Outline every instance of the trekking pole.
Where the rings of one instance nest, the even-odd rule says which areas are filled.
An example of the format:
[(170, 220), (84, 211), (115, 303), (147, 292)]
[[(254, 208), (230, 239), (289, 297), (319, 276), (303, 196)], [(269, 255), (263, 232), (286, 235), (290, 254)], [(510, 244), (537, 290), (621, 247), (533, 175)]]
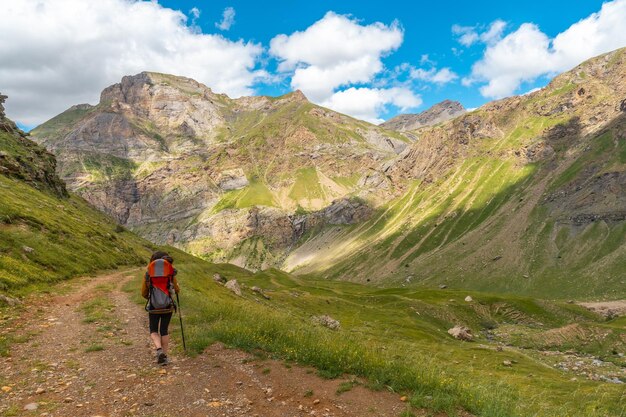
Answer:
[(178, 310), (180, 322), (182, 337), (184, 350), (186, 353), (186, 347), (184, 331), (183, 323), (182, 319), (182, 315), (180, 305), (179, 296), (177, 292), (176, 295), (178, 306)]

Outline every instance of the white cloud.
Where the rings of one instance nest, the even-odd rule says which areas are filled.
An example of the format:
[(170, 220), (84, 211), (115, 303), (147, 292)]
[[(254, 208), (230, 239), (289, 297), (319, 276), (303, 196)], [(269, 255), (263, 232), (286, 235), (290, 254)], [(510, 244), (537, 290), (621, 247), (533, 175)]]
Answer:
[(221, 22), (215, 24), (216, 27), (224, 31), (228, 31), (235, 22), (235, 9), (232, 7), (226, 7), (223, 12)]
[(569, 69), (588, 58), (626, 46), (626, 0), (615, 0), (603, 4), (601, 10), (572, 25), (568, 29), (551, 39), (534, 24), (530, 23), (522, 24), (519, 29), (487, 47), (481, 60), (473, 65), (471, 76), (463, 80), (464, 86), (477, 82), (487, 82), (480, 89), (483, 96), (491, 98), (500, 98), (514, 93), (523, 83), (532, 81), (541, 76), (549, 76)]
[(0, 26), (0, 91), (10, 96), (6, 104), (8, 116), (27, 125), (38, 124), (76, 103), (97, 102), (101, 89), (120, 80), (123, 75), (134, 74), (145, 70), (171, 73), (190, 77), (206, 84), (217, 91), (236, 96), (254, 93), (251, 86), (266, 73), (254, 69), (263, 50), (260, 45), (242, 41), (231, 41), (221, 36), (199, 33), (187, 25), (187, 18), (183, 13), (165, 8), (155, 2), (120, 0), (50, 0), (45, 2), (33, 0), (10, 1), (3, 5), (3, 22)]
[(479, 36), (476, 31), (474, 26), (461, 26), (457, 24), (452, 26), (452, 30), (453, 34), (458, 35), (458, 42), (465, 46), (470, 46), (479, 40)]
[[(314, 102), (354, 117), (376, 123), (382, 122), (380, 116), (390, 104), (404, 111), (419, 106), (422, 100), (408, 88), (391, 86), (386, 88), (362, 87), (363, 84), (386, 84), (387, 80), (375, 79), (384, 69), (382, 58), (399, 47), (403, 40), (403, 30), (396, 21), (388, 25), (380, 23), (365, 25), (350, 17), (328, 12), (324, 17), (303, 31), (275, 36), (270, 43), (270, 53), (280, 60), (279, 70), (291, 78), (291, 88), (302, 90), (308, 98)], [(428, 55), (421, 58), (428, 61)]]
[(431, 68), (427, 70), (420, 68), (412, 68), (410, 71), (410, 77), (413, 79), (440, 84), (441, 85), (446, 84), (458, 79), (458, 75), (448, 68), (447, 67), (439, 70), (435, 68)]
[(386, 89), (372, 88), (358, 88), (352, 87), (345, 90), (337, 92), (320, 104), (335, 110), (372, 123), (378, 124), (384, 121), (379, 116), (384, 110), (387, 105), (391, 104), (399, 107), (402, 112), (417, 107), (422, 104), (421, 98), (410, 90), (406, 88), (395, 87)]
[(422, 54), (420, 60), (420, 65), (430, 64), (433, 65), (434, 63), (434, 62), (430, 60), (430, 58), (428, 54)]
[(396, 21), (390, 25), (379, 23), (363, 25), (348, 17), (329, 12), (324, 17), (305, 30), (288, 35), (283, 34), (272, 38), (269, 52), (280, 60), (279, 70), (292, 73), (291, 86), (295, 89), (300, 89), (313, 101), (320, 102), (328, 99), (338, 87), (370, 82), (384, 68), (381, 60), (382, 56), (398, 48), (403, 40), (403, 32)]
[(506, 22), (498, 19), (490, 24), (487, 30), (479, 32), (480, 27), (476, 26), (461, 26), (457, 24), (452, 26), (452, 30), (453, 34), (458, 35), (458, 42), (467, 47), (479, 42), (490, 44), (500, 40), (506, 26)]

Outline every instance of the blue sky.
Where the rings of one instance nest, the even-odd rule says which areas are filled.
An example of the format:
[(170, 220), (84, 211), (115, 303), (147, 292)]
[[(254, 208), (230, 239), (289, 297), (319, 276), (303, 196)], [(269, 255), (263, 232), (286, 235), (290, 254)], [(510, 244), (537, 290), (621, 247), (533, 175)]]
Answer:
[[(290, 34), (296, 31), (303, 31), (330, 11), (351, 16), (365, 25), (377, 22), (390, 24), (395, 20), (399, 21), (404, 30), (404, 40), (399, 48), (384, 58), (385, 66), (392, 68), (406, 62), (418, 65), (422, 56), (426, 55), (440, 67), (449, 67), (462, 76), (469, 74), (473, 63), (480, 59), (484, 49), (483, 45), (476, 44), (466, 48), (459, 44), (451, 30), (453, 25), (471, 26), (480, 25), (485, 26), (498, 19), (507, 22), (507, 31), (513, 31), (526, 22), (536, 23), (544, 33), (552, 38), (574, 23), (601, 9), (602, 1), (574, 1), (544, 0), (510, 1), (399, 1), (389, 0), (382, 2), (345, 0), (339, 1), (268, 1), (260, 8), (257, 1), (228, 1), (162, 0), (161, 4), (168, 7), (177, 8), (187, 13), (196, 6), (202, 12), (196, 22), (206, 32), (216, 32), (232, 39), (245, 39), (269, 45), (270, 40), (278, 34)], [(479, 106), (490, 100), (481, 95), (477, 88), (467, 88), (456, 82), (441, 86), (422, 86), (426, 89), (421, 92), (423, 103), (417, 110), (424, 109), (447, 98), (459, 100), (467, 107), (471, 108)], [(257, 89), (260, 94), (276, 95), (291, 91), (288, 79), (277, 85), (259, 85)], [(231, 6), (235, 11), (235, 22), (228, 31), (216, 30), (215, 23), (221, 21), (223, 10)], [(546, 84), (550, 77), (543, 76), (530, 83), (525, 83), (520, 90), (526, 91)], [(459, 55), (453, 54), (452, 47), (464, 51)], [(276, 62), (270, 59), (270, 65), (275, 66)], [(397, 109), (390, 109), (389, 117)]]
[[(97, 103), (100, 90), (125, 76), (147, 69), (192, 77), (214, 89), (234, 97), (252, 94), (280, 95), (299, 88), (314, 102), (354, 116), (377, 123), (403, 112), (419, 112), (444, 99), (455, 99), (471, 109), (493, 99), (525, 92), (544, 85), (556, 74), (598, 54), (626, 45), (626, 0), (598, 1), (463, 1), (431, 2), (403, 1), (369, 2), (348, 0), (336, 1), (269, 1), (263, 3), (239, 0), (160, 0), (156, 2), (109, 0), (90, 2), (79, 0), (16, 0), (8, 4), (7, 23), (0, 28), (0, 91), (9, 95), (7, 114), (29, 129), (76, 103)], [(38, 27), (37, 33), (27, 28)]]

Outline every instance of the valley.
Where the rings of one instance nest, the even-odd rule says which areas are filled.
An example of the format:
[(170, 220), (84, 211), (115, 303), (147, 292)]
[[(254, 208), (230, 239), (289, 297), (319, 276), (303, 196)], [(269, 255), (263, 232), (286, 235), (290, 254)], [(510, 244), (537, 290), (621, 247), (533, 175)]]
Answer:
[[(621, 49), (592, 59), (558, 76), (543, 90), (492, 102), (474, 110), (440, 118), (431, 112), (418, 119), (436, 123), (406, 130), (406, 117), (396, 132), (311, 104), (299, 90), (281, 97), (244, 97), (234, 100), (190, 79), (152, 72), (129, 76), (103, 91), (98, 105), (76, 105), (26, 134), (0, 112), (0, 353), (2, 363), (0, 416), (30, 415), (33, 402), (50, 416), (108, 414), (150, 416), (157, 397), (144, 401), (125, 378), (138, 378), (144, 385), (160, 382), (174, 392), (178, 383), (190, 388), (183, 401), (157, 403), (166, 415), (279, 415), (268, 386), (294, 415), (380, 416), (607, 417), (626, 416), (625, 230), (626, 184), (626, 49)], [(175, 368), (165, 371), (148, 361), (139, 284), (145, 262), (157, 248), (170, 251), (179, 270), (188, 349), (182, 350), (178, 323), (173, 323)], [(58, 360), (42, 355), (43, 338), (58, 319), (56, 309), (71, 323), (58, 346)], [(94, 372), (110, 355), (120, 364), (105, 375), (119, 390), (108, 400)], [(206, 386), (218, 376), (211, 362), (218, 361), (228, 385)], [(293, 378), (294, 384), (280, 383), (279, 378)]]

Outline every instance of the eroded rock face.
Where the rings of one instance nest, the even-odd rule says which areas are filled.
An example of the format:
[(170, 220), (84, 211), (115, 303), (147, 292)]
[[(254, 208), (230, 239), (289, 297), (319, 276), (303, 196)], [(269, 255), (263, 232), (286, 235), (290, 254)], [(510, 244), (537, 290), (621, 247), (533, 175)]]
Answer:
[(219, 177), (218, 184), (221, 189), (227, 191), (236, 190), (244, 188), (249, 185), (249, 182), (245, 175), (244, 171), (239, 168), (237, 169), (227, 170), (221, 173)]
[(328, 224), (348, 224), (365, 219), (371, 211), (365, 202), (356, 204), (346, 196), (362, 193), (388, 191), (358, 180), (360, 176), (393, 157), (407, 144), (383, 129), (313, 105), (298, 91), (278, 98), (248, 97), (232, 100), (191, 79), (162, 74), (144, 72), (133, 76), (126, 76), (118, 83), (103, 90), (99, 105), (74, 105), (59, 117), (33, 130), (33, 136), (59, 157), (58, 171), (71, 189), (124, 225), (156, 243), (169, 243), (207, 257), (217, 253), (221, 260), (245, 257), (241, 248), (244, 241), (258, 238), (263, 240), (263, 251), (286, 251), (307, 231)]

